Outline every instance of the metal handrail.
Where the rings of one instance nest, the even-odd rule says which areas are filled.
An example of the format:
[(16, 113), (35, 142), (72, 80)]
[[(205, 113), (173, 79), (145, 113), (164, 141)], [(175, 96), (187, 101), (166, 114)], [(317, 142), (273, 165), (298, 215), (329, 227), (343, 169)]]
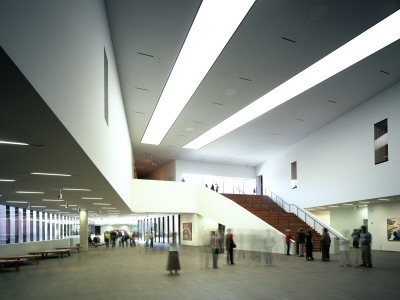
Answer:
[[(310, 218), (313, 223), (313, 228), (316, 229), (316, 224), (317, 224), (323, 228), (327, 228), (328, 232), (336, 237), (336, 238), (341, 239), (348, 239), (329, 226), (318, 220), (314, 217), (308, 212), (306, 211), (294, 204), (289, 204), (282, 199), (271, 191), (269, 189), (265, 188), (264, 190), (269, 192), (271, 200), (272, 200), (279, 206), (283, 209), (288, 212), (292, 212), (290, 207), (295, 207), (296, 215), (297, 216), (302, 219), (309, 225), (311, 226), (307, 221), (307, 217)], [(305, 215), (304, 220), (299, 214), (299, 210)], [(285, 206), (289, 208), (285, 210)], [(280, 206), (279, 202), (280, 200), (281, 204)], [(274, 201), (274, 196), (275, 196), (275, 200)]]

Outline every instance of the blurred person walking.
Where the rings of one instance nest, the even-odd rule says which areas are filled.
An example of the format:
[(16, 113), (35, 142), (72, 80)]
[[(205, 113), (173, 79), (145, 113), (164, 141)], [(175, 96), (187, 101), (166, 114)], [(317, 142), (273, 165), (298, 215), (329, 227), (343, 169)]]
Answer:
[(366, 227), (364, 224), (361, 228), (362, 231), (360, 235), (361, 248), (361, 252), (362, 264), (359, 266), (364, 266), (370, 268), (372, 268), (371, 255), (371, 247), (372, 237), (371, 233), (368, 232)]
[(176, 234), (174, 231), (172, 238), (172, 243), (169, 247), (168, 257), (167, 266), (167, 271), (170, 271), (171, 276), (173, 273), (174, 270), (175, 272), (175, 274), (180, 274), (177, 272), (181, 269), (180, 267), (179, 256), (178, 247), (176, 243)]
[(304, 257), (304, 253), (305, 243), (306, 236), (302, 228), (300, 228), (298, 234), (298, 239), (299, 251), (298, 256), (300, 257)]
[(234, 264), (233, 253), (233, 249), (236, 248), (236, 244), (234, 242), (233, 238), (233, 234), (231, 233), (231, 229), (229, 229), (227, 230), (228, 234), (226, 236), (226, 242), (227, 258), (227, 264), (229, 264), (229, 261), (232, 266)]
[(211, 249), (213, 261), (213, 267), (214, 269), (218, 268), (218, 256), (220, 253), (220, 239), (219, 235), (218, 230), (214, 232), (212, 232), (211, 241)]
[(263, 242), (263, 246), (265, 253), (265, 264), (268, 266), (274, 266), (273, 261), (273, 257), (272, 250), (275, 245), (275, 239), (270, 230), (269, 229), (266, 232), (266, 236), (265, 234)]
[(117, 237), (117, 233), (114, 231), (112, 231), (110, 235), (111, 235), (111, 240), (112, 248), (116, 248), (115, 247)]
[(106, 246), (106, 248), (110, 248), (109, 247), (111, 236), (110, 234), (107, 230), (104, 234), (104, 239)]

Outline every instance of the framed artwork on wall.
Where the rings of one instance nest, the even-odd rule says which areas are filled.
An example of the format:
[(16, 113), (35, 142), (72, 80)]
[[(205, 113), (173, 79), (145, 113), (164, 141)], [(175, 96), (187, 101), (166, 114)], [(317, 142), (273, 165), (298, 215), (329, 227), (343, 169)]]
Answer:
[(389, 241), (400, 241), (400, 218), (388, 218), (387, 221), (387, 237)]
[(192, 240), (192, 223), (184, 223), (182, 224), (183, 230), (183, 240), (193, 241)]

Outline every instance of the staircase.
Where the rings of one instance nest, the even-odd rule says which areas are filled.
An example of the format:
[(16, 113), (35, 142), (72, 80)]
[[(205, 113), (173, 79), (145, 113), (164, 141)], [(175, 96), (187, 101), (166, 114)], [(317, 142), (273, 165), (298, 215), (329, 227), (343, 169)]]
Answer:
[(306, 235), (309, 228), (311, 229), (314, 240), (314, 245), (313, 252), (320, 252), (320, 243), (321, 235), (317, 232), (301, 219), (293, 213), (289, 213), (284, 210), (271, 199), (267, 196), (257, 195), (229, 194), (220, 194), (240, 205), (279, 231), (285, 234), (286, 229), (290, 229), (292, 238), (296, 241), (296, 234), (299, 228), (302, 228)]

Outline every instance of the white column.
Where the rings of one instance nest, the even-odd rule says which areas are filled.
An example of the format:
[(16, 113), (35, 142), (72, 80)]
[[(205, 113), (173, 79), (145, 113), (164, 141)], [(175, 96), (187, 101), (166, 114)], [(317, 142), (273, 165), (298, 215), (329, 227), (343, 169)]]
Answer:
[(88, 211), (86, 210), (80, 210), (80, 246), (84, 248), (80, 249), (82, 251), (88, 251)]

